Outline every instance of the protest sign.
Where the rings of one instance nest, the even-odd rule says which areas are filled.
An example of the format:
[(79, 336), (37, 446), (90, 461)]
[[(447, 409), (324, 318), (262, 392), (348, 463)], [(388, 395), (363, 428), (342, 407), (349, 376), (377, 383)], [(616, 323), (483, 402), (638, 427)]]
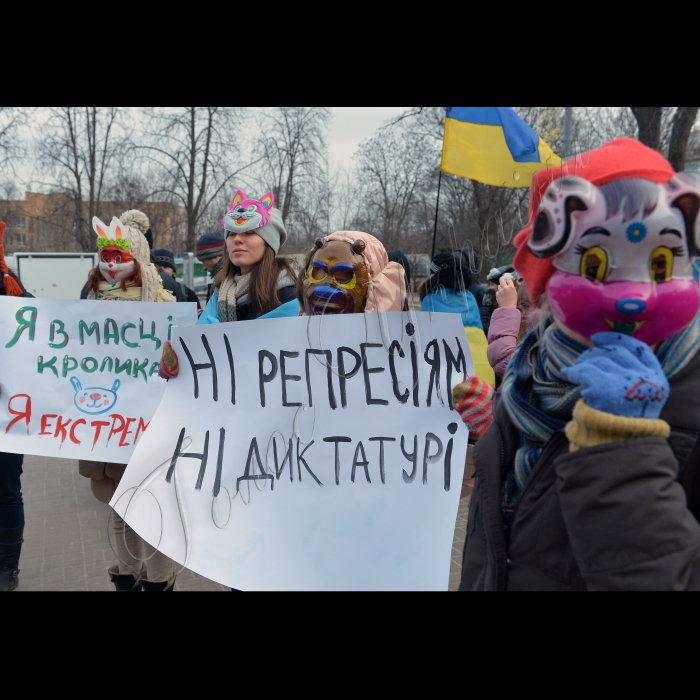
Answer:
[(452, 542), (465, 461), (468, 430), (451, 406), (451, 389), (474, 369), (459, 314), (389, 313), (269, 319), (178, 329), (173, 344), (179, 356), (180, 376), (169, 382), (164, 399), (136, 450), (110, 504), (138, 534), (169, 557), (208, 578), (242, 590), (447, 590)]
[(164, 340), (170, 339), (173, 327), (196, 324), (196, 304), (77, 301), (0, 297), (0, 451), (68, 458), (127, 463), (156, 410), (167, 383), (157, 375)]

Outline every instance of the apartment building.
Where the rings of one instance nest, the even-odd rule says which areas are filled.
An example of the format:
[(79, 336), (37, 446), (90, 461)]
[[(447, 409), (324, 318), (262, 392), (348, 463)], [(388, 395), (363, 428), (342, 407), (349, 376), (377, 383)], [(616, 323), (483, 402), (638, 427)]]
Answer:
[[(26, 192), (24, 200), (0, 199), (0, 220), (6, 223), (4, 242), (6, 253), (54, 251), (81, 252), (81, 247), (75, 234), (79, 224), (74, 201), (69, 193), (46, 194)], [(182, 207), (163, 202), (101, 202), (97, 215), (107, 223), (127, 209), (137, 208), (148, 215), (154, 235), (154, 247), (167, 247), (177, 255), (184, 251), (186, 235), (186, 210)], [(84, 203), (82, 209), (83, 220), (88, 221), (88, 206)]]

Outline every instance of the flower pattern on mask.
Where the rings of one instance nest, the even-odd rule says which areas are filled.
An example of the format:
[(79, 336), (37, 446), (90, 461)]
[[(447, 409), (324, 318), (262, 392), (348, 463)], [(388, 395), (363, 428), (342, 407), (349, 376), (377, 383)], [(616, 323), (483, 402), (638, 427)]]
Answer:
[(123, 279), (131, 275), (136, 267), (131, 254), (129, 241), (123, 234), (124, 227), (118, 218), (114, 217), (108, 227), (99, 218), (93, 217), (93, 227), (98, 237), (99, 262), (98, 266), (102, 275), (107, 282), (113, 285), (120, 283)]

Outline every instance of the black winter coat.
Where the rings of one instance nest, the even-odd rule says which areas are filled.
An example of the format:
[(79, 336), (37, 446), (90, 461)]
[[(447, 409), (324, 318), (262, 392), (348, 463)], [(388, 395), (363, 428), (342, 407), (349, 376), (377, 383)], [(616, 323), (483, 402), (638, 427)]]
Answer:
[[(255, 310), (250, 302), (246, 301), (249, 297), (245, 295), (243, 303), (237, 304), (236, 311), (237, 321), (250, 320), (256, 320), (260, 315)], [(278, 294), (281, 304), (284, 304), (296, 298), (296, 286), (289, 286), (278, 289)]]
[(543, 449), (514, 512), (508, 533), (504, 532), (501, 508), (501, 483), (518, 450), (518, 434), (497, 394), (494, 401), (494, 422), (474, 447), (475, 484), (469, 511), (460, 590), (700, 590), (700, 381), (700, 353), (670, 381), (671, 392), (661, 416), (671, 426), (670, 438), (642, 437), (571, 451), (564, 432), (555, 433)]

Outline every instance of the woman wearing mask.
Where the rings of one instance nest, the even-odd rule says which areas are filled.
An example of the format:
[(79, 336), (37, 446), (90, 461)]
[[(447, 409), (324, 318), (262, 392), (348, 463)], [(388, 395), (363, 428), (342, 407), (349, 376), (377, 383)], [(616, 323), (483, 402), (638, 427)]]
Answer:
[[(148, 217), (138, 210), (130, 210), (107, 226), (95, 216), (93, 226), (98, 237), (99, 265), (91, 271), (88, 280), (88, 299), (139, 302), (174, 302), (175, 298), (169, 291), (164, 290), (159, 272), (150, 259), (149, 245), (144, 235), (149, 227)], [(115, 544), (119, 563), (109, 568), (109, 575), (117, 591), (172, 591), (176, 578), (174, 562), (142, 540), (115, 511), (113, 515)], [(91, 479), (92, 492), (102, 503), (109, 503), (128, 465), (93, 461), (79, 460), (80, 474)]]
[(692, 261), (700, 249), (700, 176), (676, 172), (659, 153), (623, 137), (583, 155), (587, 166), (578, 170), (573, 159), (558, 169), (537, 171), (531, 184), (530, 225), (515, 237), (515, 263), (541, 313), (539, 324), (522, 339), (509, 363), (494, 405), (492, 422), (473, 452), (476, 478), (469, 515), (462, 570), (461, 590), (698, 590), (700, 581), (700, 291), (693, 277)]
[[(280, 211), (273, 208), (274, 197), (271, 192), (256, 200), (249, 198), (239, 189), (232, 199), (229, 211), (221, 222), (225, 233), (225, 253), (222, 265), (214, 279), (214, 291), (196, 325), (258, 319), (262, 317), (298, 315), (298, 305), (296, 299), (296, 275), (289, 261), (276, 256), (287, 237)], [(159, 372), (162, 377), (169, 379), (177, 376), (179, 372), (178, 356), (171, 344), (165, 341)]]

